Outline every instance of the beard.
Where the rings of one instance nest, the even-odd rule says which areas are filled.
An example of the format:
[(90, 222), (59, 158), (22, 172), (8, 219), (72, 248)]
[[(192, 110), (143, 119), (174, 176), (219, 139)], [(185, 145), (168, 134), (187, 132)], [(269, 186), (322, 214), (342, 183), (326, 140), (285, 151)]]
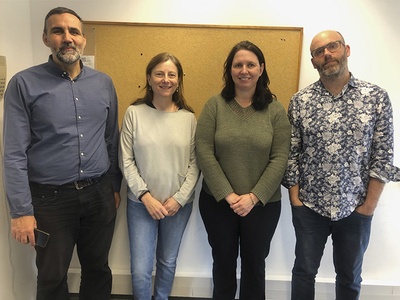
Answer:
[[(76, 47), (69, 45), (68, 45), (61, 47), (57, 53), (57, 58), (62, 62), (66, 64), (71, 65), (78, 61), (81, 57), (81, 55), (79, 51), (78, 51)], [(72, 48), (73, 50), (74, 51), (68, 50), (66, 53), (66, 49), (68, 48)]]
[[(342, 57), (337, 60), (332, 60), (326, 61), (321, 65), (317, 66), (317, 69), (321, 76), (327, 78), (334, 78), (338, 77), (345, 72), (347, 63), (347, 57), (348, 56), (344, 55)], [(333, 61), (337, 62), (337, 64), (330, 66), (326, 66), (327, 63), (333, 62)]]

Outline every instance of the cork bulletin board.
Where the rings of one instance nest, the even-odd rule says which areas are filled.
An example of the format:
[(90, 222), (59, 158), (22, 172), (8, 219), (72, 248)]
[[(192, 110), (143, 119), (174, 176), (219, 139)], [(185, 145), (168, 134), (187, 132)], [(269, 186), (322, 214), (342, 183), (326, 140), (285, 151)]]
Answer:
[(143, 96), (143, 88), (146, 80), (145, 69), (151, 58), (159, 53), (167, 51), (173, 54), (181, 61), (184, 72), (184, 95), (188, 102), (193, 108), (198, 118), (204, 104), (211, 96), (220, 92), (222, 87), (223, 65), (231, 48), (237, 43), (243, 40), (248, 40), (260, 47), (266, 57), (266, 68), (271, 81), (270, 88), (287, 109), (290, 98), (298, 89), (303, 29), (295, 27), (223, 26), (199, 25), (157, 24), (103, 22), (84, 21), (84, 28), (87, 39), (87, 46), (85, 52), (95, 56), (95, 68), (110, 75), (115, 84), (119, 100), (119, 117), (120, 123), (127, 107), (137, 98)]

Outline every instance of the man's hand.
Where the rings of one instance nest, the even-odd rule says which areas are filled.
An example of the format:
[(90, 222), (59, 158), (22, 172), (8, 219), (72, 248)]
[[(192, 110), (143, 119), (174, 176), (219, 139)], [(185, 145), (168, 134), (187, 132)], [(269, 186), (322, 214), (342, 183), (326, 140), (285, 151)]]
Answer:
[(289, 189), (289, 197), (292, 206), (302, 206), (304, 205), (299, 198), (299, 186), (298, 184), (293, 186)]
[(36, 220), (34, 216), (24, 216), (20, 217), (11, 219), (11, 231), (14, 238), (19, 242), (23, 244), (28, 244), (28, 242), (31, 246), (35, 246), (34, 228), (36, 228)]
[(118, 209), (120, 205), (121, 201), (121, 197), (119, 192), (114, 192), (114, 196), (116, 208)]
[(376, 208), (378, 204), (379, 199), (381, 195), (385, 185), (386, 184), (377, 179), (370, 177), (368, 185), (367, 193), (365, 202), (361, 205), (356, 208), (356, 211), (362, 215), (371, 216), (373, 215)]

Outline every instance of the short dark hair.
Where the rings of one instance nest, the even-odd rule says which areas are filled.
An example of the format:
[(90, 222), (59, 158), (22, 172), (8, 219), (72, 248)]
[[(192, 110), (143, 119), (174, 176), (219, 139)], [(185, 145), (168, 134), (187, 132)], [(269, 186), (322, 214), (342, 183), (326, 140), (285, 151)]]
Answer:
[(83, 30), (83, 22), (81, 17), (74, 11), (68, 8), (64, 7), (56, 7), (48, 12), (45, 18), (44, 23), (44, 27), (43, 32), (46, 33), (47, 33), (47, 21), (50, 16), (57, 14), (62, 14), (67, 13), (72, 15), (78, 18), (81, 24)]
[(234, 82), (232, 78), (231, 71), (233, 60), (236, 53), (241, 50), (247, 50), (252, 52), (256, 55), (260, 65), (264, 64), (264, 69), (262, 73), (257, 82), (255, 93), (253, 97), (253, 101), (252, 106), (257, 110), (263, 110), (277, 97), (270, 91), (269, 87), (270, 81), (266, 69), (266, 65), (264, 56), (260, 48), (251, 42), (249, 41), (241, 41), (234, 46), (231, 50), (225, 62), (224, 67), (223, 79), (224, 81), (224, 86), (221, 92), (222, 97), (228, 102), (234, 99), (235, 95), (235, 86)]

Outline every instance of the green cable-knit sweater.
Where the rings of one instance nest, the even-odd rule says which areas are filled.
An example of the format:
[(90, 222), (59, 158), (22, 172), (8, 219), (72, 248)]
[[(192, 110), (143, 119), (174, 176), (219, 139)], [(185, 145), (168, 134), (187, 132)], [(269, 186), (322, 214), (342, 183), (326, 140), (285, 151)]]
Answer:
[(243, 108), (234, 100), (227, 102), (219, 94), (211, 98), (205, 105), (199, 118), (196, 133), (196, 152), (198, 165), (203, 175), (203, 187), (206, 192), (212, 195), (219, 201), (234, 192), (240, 195), (253, 192), (264, 205), (268, 202), (275, 202), (281, 199), (280, 184), (287, 166), (291, 128), (286, 112), (280, 102), (274, 101), (268, 105), (267, 109), (258, 112), (251, 106)]

